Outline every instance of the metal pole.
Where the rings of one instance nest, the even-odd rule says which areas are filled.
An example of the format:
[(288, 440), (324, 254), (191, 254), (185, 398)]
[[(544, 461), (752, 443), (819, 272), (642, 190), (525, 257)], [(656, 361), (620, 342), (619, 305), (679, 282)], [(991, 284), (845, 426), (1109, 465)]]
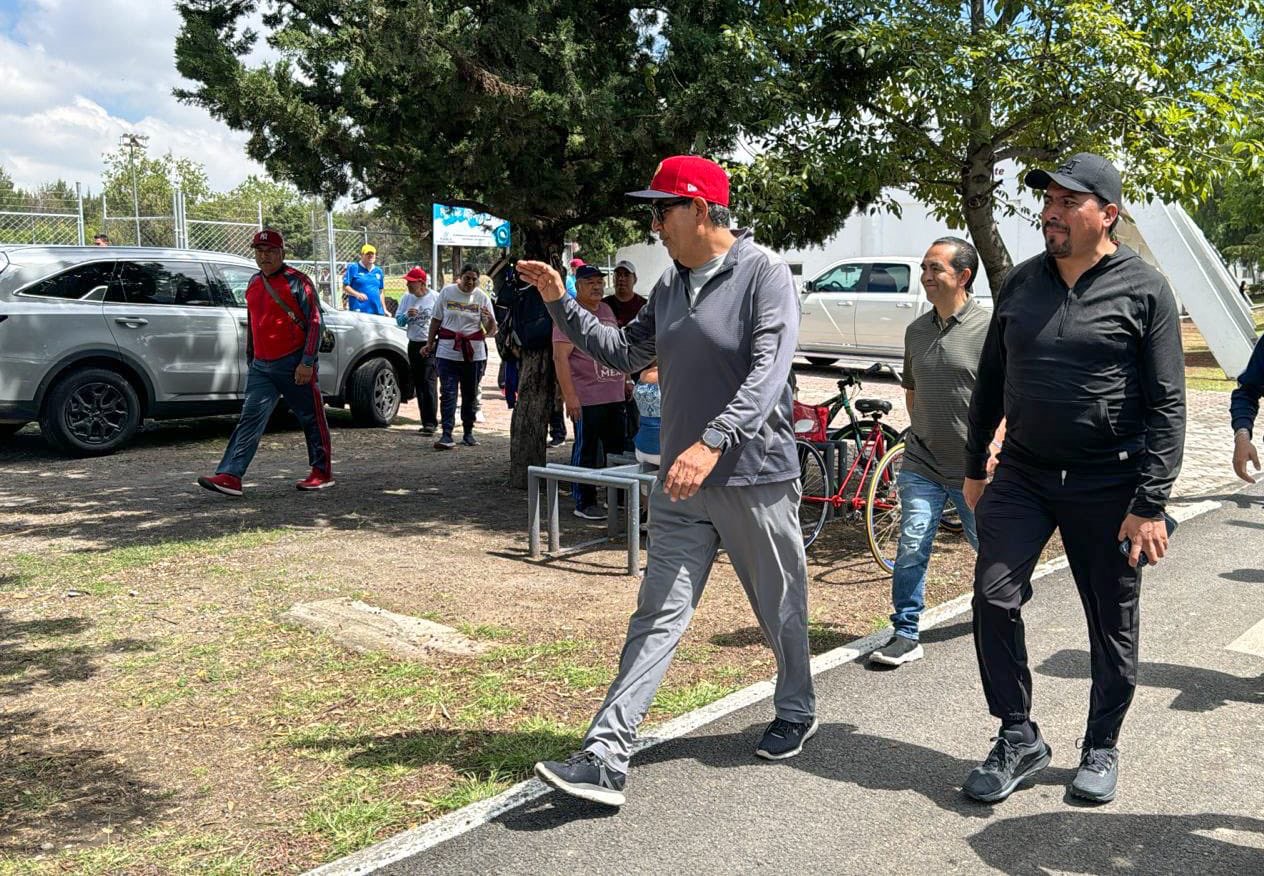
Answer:
[(258, 219), (258, 230), (262, 231), (264, 227), (263, 212), (261, 199), (257, 201)]
[(86, 242), (85, 237), (85, 226), (82, 190), (81, 183), (77, 182), (75, 184), (77, 207), (77, 241), (79, 246), (84, 246)]
[(178, 186), (172, 190), (172, 215), (173, 229), (174, 247), (178, 249), (183, 248), (181, 241), (179, 214), (179, 197), (180, 191)]
[(128, 148), (129, 154), (129, 165), (131, 172), (133, 193), (136, 242), (137, 247), (141, 245), (140, 217), (138, 195), (138, 187), (135, 164), (135, 149), (144, 147), (144, 143), (149, 137), (133, 133), (122, 135), (122, 145)]
[(363, 242), (366, 246), (369, 242), (369, 235), (368, 230), (366, 226), (362, 226)]
[(443, 286), (439, 260), (438, 230), (439, 224), (433, 218), (435, 211), (432, 205), (432, 272), (431, 276), (433, 288), (437, 290)]
[(335, 309), (341, 309), (336, 263), (337, 257), (334, 224), (334, 216), (331, 209), (326, 210), (327, 255), (330, 275), (329, 282), (330, 286), (331, 304)]

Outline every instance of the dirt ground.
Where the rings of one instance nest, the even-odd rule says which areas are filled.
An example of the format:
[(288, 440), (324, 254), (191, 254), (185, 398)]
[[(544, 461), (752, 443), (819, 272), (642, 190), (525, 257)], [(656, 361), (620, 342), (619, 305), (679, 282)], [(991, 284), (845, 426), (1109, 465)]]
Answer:
[[(298, 493), (292, 483), (305, 474), (301, 432), (268, 433), (238, 501), (206, 493), (193, 480), (213, 469), (234, 422), (228, 417), (153, 426), (126, 452), (96, 461), (53, 456), (30, 426), (0, 449), (0, 872), (297, 872), (496, 792), (527, 774), (533, 760), (572, 751), (612, 676), (638, 582), (625, 574), (623, 545), (540, 562), (527, 559), (525, 493), (507, 489), (508, 414), (488, 375), (481, 446), (437, 454), (418, 433), (413, 404), (390, 430), (355, 429), (341, 412), (332, 416), (336, 487), (318, 494)], [(649, 721), (662, 721), (773, 673), (773, 663), (732, 569), (722, 555)], [(345, 596), (451, 625), (494, 646), (487, 656), (412, 664), (373, 654), (352, 654), (280, 619), (294, 602)], [(809, 553), (812, 651), (821, 653), (887, 624), (890, 580), (870, 558), (861, 528), (832, 523)], [(972, 556), (963, 538), (940, 536), (927, 589), (932, 606), (968, 590)], [(803, 367), (800, 396), (814, 401), (827, 396), (840, 373)], [(563, 545), (599, 535), (604, 525), (574, 519), (563, 501)], [(897, 399), (902, 391), (889, 377), (868, 385), (866, 395)], [(568, 460), (570, 443), (550, 453)]]

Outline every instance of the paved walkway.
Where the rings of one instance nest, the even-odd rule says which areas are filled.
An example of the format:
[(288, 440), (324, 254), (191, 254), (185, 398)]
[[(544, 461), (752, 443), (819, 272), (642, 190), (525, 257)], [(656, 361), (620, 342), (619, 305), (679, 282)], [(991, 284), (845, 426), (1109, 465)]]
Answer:
[(957, 790), (971, 767), (986, 754), (994, 727), (984, 704), (965, 615), (926, 633), (927, 659), (895, 671), (876, 671), (853, 661), (818, 675), (821, 731), (799, 758), (779, 765), (759, 761), (750, 754), (770, 713), (766, 699), (634, 758), (627, 803), (617, 814), (550, 793), (447, 842), (393, 863), (380, 871), (393, 874), (476, 873), (871, 872), (1146, 873), (1264, 873), (1264, 766), (1257, 755), (1264, 708), (1264, 542), (1259, 536), (1264, 487), (1221, 497), (1221, 509), (1188, 522), (1177, 532), (1174, 555), (1146, 576), (1140, 687), (1124, 733), (1120, 798), (1097, 809), (1080, 805), (1067, 796), (1088, 696), (1086, 637), (1080, 605), (1066, 571), (1043, 578), (1027, 611), (1028, 641), (1036, 686), (1034, 714), (1055, 752), (1053, 765), (1004, 803), (989, 807), (970, 802)]

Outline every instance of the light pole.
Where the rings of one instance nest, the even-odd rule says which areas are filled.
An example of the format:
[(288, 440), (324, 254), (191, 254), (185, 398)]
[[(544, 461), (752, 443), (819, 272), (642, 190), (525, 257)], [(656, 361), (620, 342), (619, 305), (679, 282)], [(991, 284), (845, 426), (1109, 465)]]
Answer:
[(121, 145), (129, 149), (129, 163), (132, 180), (136, 245), (142, 246), (141, 238), (137, 180), (135, 164), (135, 152), (137, 148), (144, 149), (149, 136), (130, 133), (122, 136)]

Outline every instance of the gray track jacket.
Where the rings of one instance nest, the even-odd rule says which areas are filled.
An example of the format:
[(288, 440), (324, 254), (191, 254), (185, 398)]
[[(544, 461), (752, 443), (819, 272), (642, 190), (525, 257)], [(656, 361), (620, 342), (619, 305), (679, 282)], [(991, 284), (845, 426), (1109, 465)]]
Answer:
[(694, 305), (690, 307), (685, 268), (677, 264), (659, 279), (641, 312), (622, 330), (603, 325), (568, 296), (547, 305), (553, 319), (576, 345), (604, 364), (628, 373), (642, 369), (658, 358), (662, 404), (660, 477), (664, 477), (677, 456), (713, 426), (726, 436), (727, 447), (703, 486), (734, 486), (780, 482), (799, 477), (800, 470), (792, 427), (792, 393), (787, 382), (797, 342), (801, 306), (788, 265), (779, 257), (755, 243), (749, 231), (737, 231), (737, 239), (716, 275), (700, 290)]

